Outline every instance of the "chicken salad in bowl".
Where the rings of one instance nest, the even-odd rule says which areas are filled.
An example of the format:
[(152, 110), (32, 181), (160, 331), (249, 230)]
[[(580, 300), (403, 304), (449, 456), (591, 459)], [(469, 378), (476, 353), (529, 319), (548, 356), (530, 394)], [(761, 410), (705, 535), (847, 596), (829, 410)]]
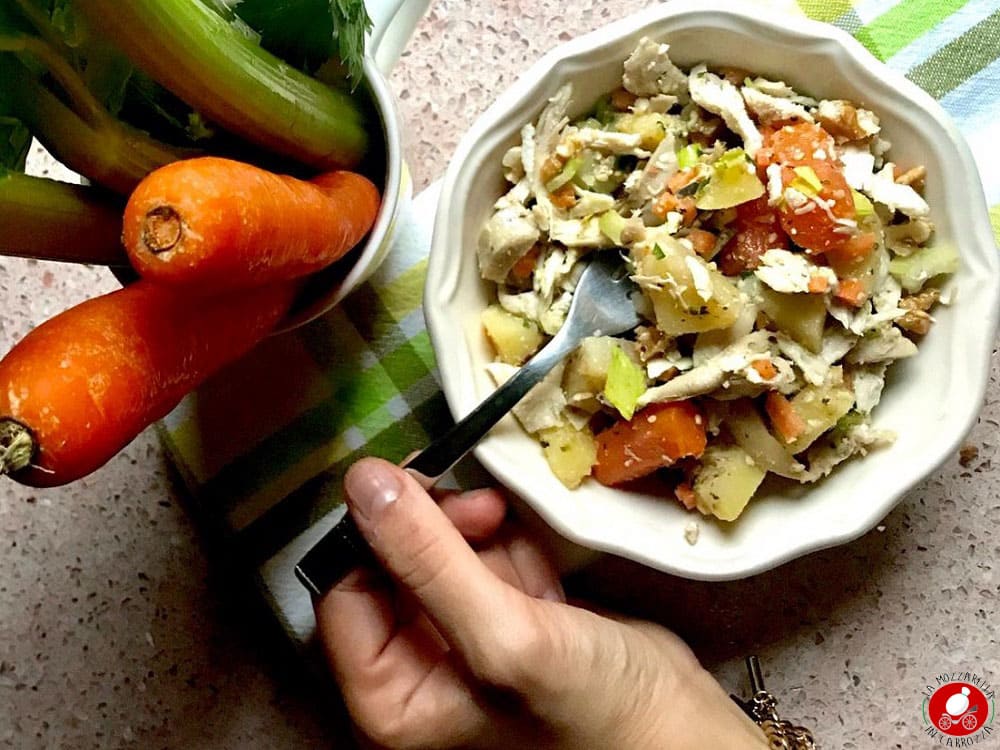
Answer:
[[(877, 525), (898, 500), (956, 451), (968, 428), (975, 422), (987, 378), (999, 303), (1000, 272), (984, 200), (969, 149), (937, 103), (915, 86), (878, 62), (852, 38), (831, 26), (715, 0), (677, 0), (652, 7), (559, 46), (532, 67), (481, 116), (462, 139), (441, 186), (423, 306), (447, 401), (456, 419), (467, 414), (517, 366), (517, 356), (498, 362), (499, 347), (483, 330), (493, 328), (503, 346), (539, 347), (558, 323), (558, 312), (589, 249), (563, 244), (562, 262), (558, 253), (528, 252), (535, 244), (552, 245), (550, 227), (539, 227), (539, 238), (524, 234), (518, 268), (497, 266), (504, 279), (484, 280), (478, 257), (484, 229), (497, 214), (497, 202), (521, 181), (524, 126), (535, 128), (567, 82), (573, 86), (565, 112), (566, 127), (644, 131), (635, 121), (663, 115), (669, 128), (684, 112), (687, 102), (657, 113), (665, 102), (656, 95), (612, 93), (623, 88), (623, 64), (646, 37), (656, 45), (669, 44), (668, 58), (685, 76), (705, 62), (707, 74), (729, 80), (763, 141), (789, 124), (788, 141), (839, 116), (837, 101), (874, 114), (880, 130), (868, 143), (892, 142), (891, 151), (876, 154), (873, 147), (864, 161), (872, 181), (881, 180), (895, 197), (892, 216), (879, 216), (890, 235), (880, 238), (895, 273), (877, 268), (880, 277), (891, 277), (901, 286), (894, 320), (918, 330), (906, 330), (893, 323), (907, 343), (919, 344), (919, 355), (897, 358), (887, 370), (866, 438), (882, 434), (866, 457), (842, 462), (822, 481), (803, 484), (795, 479), (767, 478), (734, 524), (688, 510), (672, 498), (695, 478), (693, 457), (683, 457), (652, 476), (607, 487), (594, 477), (594, 459), (587, 442), (565, 442), (567, 424), (545, 427), (562, 410), (573, 416), (567, 427), (587, 426), (595, 436), (625, 418), (604, 391), (609, 378), (613, 397), (628, 411), (627, 399), (636, 399), (635, 411), (677, 403), (671, 400), (639, 406), (636, 391), (647, 392), (695, 371), (695, 348), (699, 348), (698, 366), (720, 352), (707, 344), (727, 329), (684, 332), (669, 337), (681, 342), (648, 358), (651, 369), (637, 347), (647, 341), (655, 346), (653, 329), (610, 342), (591, 342), (566, 364), (548, 399), (533, 399), (518, 411), (531, 412), (548, 431), (543, 444), (514, 419), (504, 420), (477, 448), (476, 457), (562, 536), (595, 550), (610, 551), (681, 576), (717, 580), (757, 573), (810, 551), (849, 541)], [(827, 357), (837, 352), (831, 343), (839, 338), (841, 347), (874, 337), (848, 331), (831, 309), (860, 328), (891, 306), (856, 307), (833, 298), (869, 290), (865, 283), (842, 285), (858, 275), (839, 273), (824, 253), (808, 253), (777, 223), (789, 243), (768, 257), (765, 268), (734, 272), (727, 263), (739, 264), (740, 254), (724, 252), (750, 207), (689, 208), (716, 169), (740, 177), (743, 170), (764, 186), (761, 197), (743, 201), (747, 205), (770, 198), (767, 171), (759, 172), (756, 152), (749, 163), (725, 154), (740, 147), (747, 156), (747, 142), (723, 117), (702, 106), (708, 117), (721, 121), (724, 148), (674, 130), (675, 176), (691, 168), (699, 174), (686, 185), (673, 185), (678, 205), (608, 205), (608, 194), (596, 188), (593, 155), (567, 153), (561, 164), (549, 163), (544, 179), (573, 183), (576, 217), (571, 208), (555, 208), (556, 232), (596, 237), (629, 264), (642, 243), (629, 234), (642, 224), (642, 232), (671, 236), (647, 243), (643, 262), (655, 265), (653, 271), (675, 268), (697, 296), (696, 278), (705, 294), (720, 277), (742, 299), (748, 286), (765, 296), (823, 299), (823, 327), (795, 326), (802, 314), (777, 327), (762, 313), (752, 321), (750, 361), (765, 349), (776, 370), (791, 361), (793, 378), (803, 391), (817, 388), (805, 380), (804, 372), (786, 351), (797, 345), (812, 358), (795, 354), (818, 383), (822, 372), (882, 366), (880, 363), (845, 363), (846, 349), (830, 363), (809, 348), (809, 333), (828, 339)], [(743, 404), (750, 398), (755, 426), (762, 425), (788, 454), (766, 408), (767, 393), (720, 399), (706, 393), (690, 400), (720, 408), (698, 409), (685, 424), (696, 423), (695, 414), (703, 421), (707, 447), (737, 444), (731, 428), (719, 420), (734, 406), (739, 423)], [(766, 95), (804, 106), (814, 122), (775, 120), (763, 126), (743, 97), (748, 85)], [(663, 303), (669, 291), (642, 277), (646, 329), (657, 328), (657, 297), (662, 311), (683, 323), (703, 306), (688, 296), (683, 317)], [(618, 204), (644, 156), (616, 153), (612, 170), (595, 174), (612, 184), (610, 198)], [(954, 251), (960, 256), (957, 271), (928, 283), (927, 296), (906, 289), (908, 262), (916, 280), (939, 247), (944, 271), (954, 266)], [(558, 479), (545, 455), (558, 451), (591, 470), (574, 490)], [(824, 167), (788, 163), (806, 198), (812, 189), (826, 203)], [(889, 210), (870, 195), (882, 187), (857, 182), (859, 169), (845, 168), (845, 178), (859, 185), (861, 214), (866, 198), (875, 213)], [(910, 216), (897, 200), (906, 185), (930, 208), (925, 216)], [(844, 382), (863, 402), (876, 398), (870, 386), (879, 383), (856, 372)], [(514, 218), (538, 199), (520, 197), (521, 207), (507, 214), (512, 231), (524, 233), (525, 226)], [(780, 275), (807, 289), (811, 281), (816, 292), (775, 290)], [(835, 219), (854, 204), (836, 200), (829, 207)], [(792, 101), (792, 95), (776, 87), (782, 80), (798, 97), (811, 98), (816, 104)], [(850, 144), (831, 131), (837, 155)], [(838, 420), (842, 429), (856, 427), (857, 414)], [(621, 129), (613, 128), (605, 118), (626, 118)], [(798, 390), (775, 390), (791, 403)], [(650, 113), (629, 109), (650, 99)], [(809, 472), (808, 455), (791, 454)], [(818, 222), (819, 205), (802, 213)], [(866, 252), (858, 239), (844, 250)], [(652, 156), (659, 143), (638, 147)], [(561, 401), (576, 397), (574, 409), (565, 409)], [(900, 165), (900, 171), (885, 171), (887, 161)], [(535, 408), (531, 404), (556, 404), (558, 409)], [(847, 227), (835, 234), (863, 235)], [(744, 382), (758, 377), (743, 368)], [(772, 231), (743, 233), (766, 238)], [(625, 234), (609, 240), (602, 231)], [(724, 356), (714, 364), (735, 365)], [(502, 291), (510, 310), (499, 304)], [(861, 127), (872, 124), (859, 113)]]
[(489, 373), (502, 382), (560, 329), (588, 253), (620, 247), (622, 263), (642, 291), (638, 304), (644, 322), (628, 336), (587, 338), (566, 365), (553, 373), (514, 412), (525, 429), (539, 440), (554, 474), (571, 489), (588, 477), (612, 487), (659, 472), (665, 495), (727, 522), (737, 519), (768, 473), (807, 484), (823, 479), (841, 462), (892, 442), (893, 432), (874, 426), (872, 419), (891, 362), (913, 356), (932, 323), (931, 308), (942, 300), (939, 283), (958, 268), (957, 250), (934, 240), (930, 208), (918, 190), (925, 176), (923, 165), (896, 165), (876, 113), (847, 100), (815, 99), (783, 83), (736, 69), (710, 69), (703, 63), (684, 71), (670, 59), (669, 44), (644, 37), (624, 63), (621, 84), (577, 120), (567, 116), (574, 90), (564, 85), (501, 160), (511, 189), (499, 199), (479, 238), (478, 259), (482, 278), (496, 284), (497, 302), (483, 311), (483, 327), (497, 355)]

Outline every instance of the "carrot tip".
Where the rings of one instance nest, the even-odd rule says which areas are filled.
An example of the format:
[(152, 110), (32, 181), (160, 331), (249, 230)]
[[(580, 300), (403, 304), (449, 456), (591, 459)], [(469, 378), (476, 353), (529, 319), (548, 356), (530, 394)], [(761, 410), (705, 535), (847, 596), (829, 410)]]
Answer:
[(29, 428), (16, 420), (7, 417), (0, 419), (0, 475), (6, 474), (11, 475), (29, 466), (37, 446), (34, 438)]
[(166, 252), (172, 249), (180, 242), (183, 231), (183, 222), (175, 209), (169, 206), (160, 206), (149, 211), (145, 217), (142, 230), (142, 242), (148, 250), (155, 254)]

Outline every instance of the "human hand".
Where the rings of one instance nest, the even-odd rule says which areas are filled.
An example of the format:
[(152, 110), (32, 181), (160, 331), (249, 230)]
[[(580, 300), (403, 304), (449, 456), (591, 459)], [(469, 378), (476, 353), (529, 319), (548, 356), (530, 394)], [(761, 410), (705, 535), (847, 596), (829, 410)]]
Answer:
[(745, 716), (676, 636), (652, 623), (611, 619), (566, 603), (558, 578), (542, 551), (505, 520), (506, 506), (501, 494), (489, 489), (445, 497), (439, 507), (408, 472), (380, 459), (363, 459), (350, 469), (345, 479), (348, 504), (357, 524), (386, 571), (356, 570), (315, 604), (319, 633), (349, 710), (361, 731), (379, 746), (390, 748), (613, 748), (617, 750), (747, 749), (768, 747), (760, 730)]

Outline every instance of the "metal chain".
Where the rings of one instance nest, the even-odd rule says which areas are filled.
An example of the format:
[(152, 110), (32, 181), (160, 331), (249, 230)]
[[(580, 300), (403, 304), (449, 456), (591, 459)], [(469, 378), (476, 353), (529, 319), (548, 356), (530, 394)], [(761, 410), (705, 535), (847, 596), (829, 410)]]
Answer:
[(753, 695), (750, 701), (741, 704), (750, 717), (760, 726), (768, 741), (770, 750), (817, 750), (817, 746), (810, 730), (779, 718), (776, 707), (777, 699), (765, 689), (759, 663), (756, 656), (747, 657), (747, 663)]

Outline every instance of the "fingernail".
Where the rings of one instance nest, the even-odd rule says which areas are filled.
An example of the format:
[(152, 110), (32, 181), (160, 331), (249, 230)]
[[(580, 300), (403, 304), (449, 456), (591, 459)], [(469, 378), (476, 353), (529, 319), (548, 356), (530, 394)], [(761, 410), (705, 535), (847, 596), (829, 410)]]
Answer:
[(399, 479), (392, 467), (380, 461), (371, 460), (357, 463), (348, 470), (344, 483), (349, 505), (367, 520), (372, 521), (388, 506), (398, 499), (402, 491)]

